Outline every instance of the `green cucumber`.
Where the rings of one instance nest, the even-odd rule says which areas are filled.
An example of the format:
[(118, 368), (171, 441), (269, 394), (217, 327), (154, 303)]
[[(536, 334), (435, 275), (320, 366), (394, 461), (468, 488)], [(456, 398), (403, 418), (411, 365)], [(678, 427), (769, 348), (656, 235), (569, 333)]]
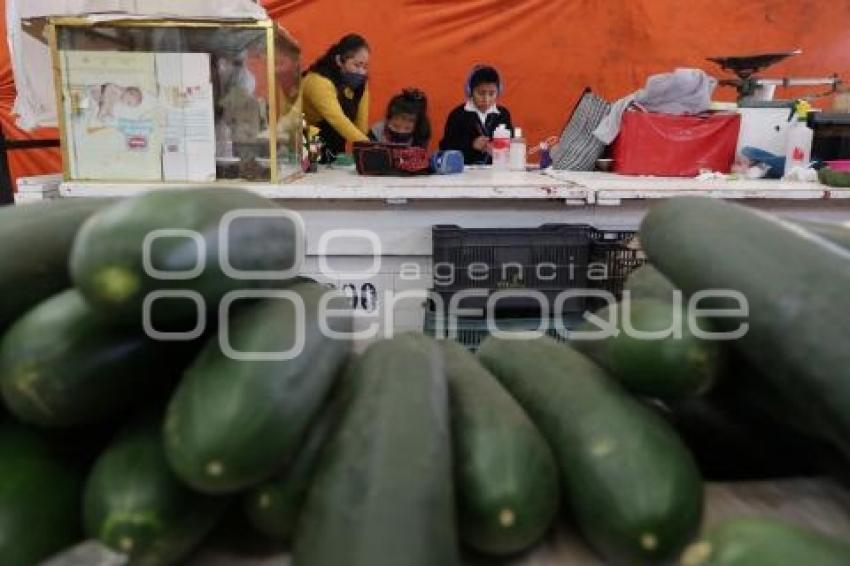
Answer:
[(681, 559), (682, 566), (797, 566), (803, 565), (818, 566), (845, 566), (850, 563), (850, 541), (801, 528), (772, 519), (762, 518), (739, 518), (729, 520), (710, 530), (707, 535), (687, 548)]
[[(164, 434), (166, 452), (171, 464), (181, 479), (197, 490), (212, 493), (227, 493), (241, 490), (267, 480), (290, 463), (303, 439), (309, 424), (327, 397), (349, 353), (349, 341), (326, 337), (320, 325), (320, 302), (327, 289), (316, 284), (302, 283), (289, 288), (304, 304), (303, 324), (299, 322), (294, 301), (286, 299), (265, 299), (233, 315), (228, 326), (229, 342), (237, 352), (284, 354), (297, 347), (297, 342), (303, 339), (303, 350), (290, 359), (256, 361), (229, 357), (222, 349), (220, 336), (212, 339), (186, 373), (168, 405)], [(350, 328), (351, 318), (347, 316), (329, 321), (333, 330), (344, 332)]]
[[(687, 294), (709, 289), (734, 290), (746, 297), (749, 309), (747, 333), (731, 344), (758, 371), (753, 375), (767, 390), (774, 390), (788, 401), (792, 418), (805, 418), (850, 461), (850, 351), (846, 340), (850, 308), (850, 252), (795, 225), (744, 207), (711, 199), (689, 197), (670, 200), (652, 209), (643, 221), (641, 239), (654, 264)], [(713, 320), (718, 330), (735, 331), (742, 323), (741, 319), (717, 318)], [(701, 308), (728, 308), (739, 306), (728, 299), (703, 300)]]
[[(686, 310), (671, 303), (653, 299), (624, 301), (613, 308), (606, 307), (594, 314), (616, 329), (617, 335), (595, 340), (574, 340), (572, 345), (605, 369), (632, 393), (662, 399), (676, 399), (704, 394), (712, 387), (723, 368), (723, 350), (720, 342), (701, 339), (691, 332)], [(586, 321), (579, 329), (588, 332), (597, 332), (603, 328)], [(643, 333), (665, 332), (671, 328), (669, 335), (653, 337)]]
[[(228, 292), (259, 287), (280, 287), (282, 282), (277, 280), (240, 279), (228, 277), (219, 259), (220, 252), (219, 239), (222, 220), (229, 212), (252, 210), (272, 214), (283, 212), (274, 203), (247, 190), (216, 188), (187, 190), (157, 190), (120, 202), (101, 211), (84, 224), (77, 237), (71, 255), (71, 270), (74, 283), (95, 308), (109, 313), (115, 319), (138, 325), (142, 319), (145, 298), (155, 291), (172, 290), (198, 293), (208, 309), (215, 311), (221, 298)], [(224, 237), (229, 246), (227, 255), (233, 268), (243, 271), (283, 271), (294, 267), (300, 250), (296, 250), (296, 229), (293, 223), (282, 219), (244, 218), (233, 222)], [(182, 328), (196, 320), (198, 305), (186, 298), (166, 298), (167, 308), (157, 309), (155, 320), (158, 329)], [(150, 241), (150, 267), (163, 272), (182, 272), (187, 277), (202, 262), (200, 273), (188, 279), (172, 280), (149, 274), (144, 261), (145, 240), (158, 230), (189, 230), (199, 236), (204, 245), (204, 253), (199, 256), (198, 243), (189, 237), (163, 237)]]
[(5, 423), (0, 425), (0, 521), (0, 554), (3, 566), (32, 566), (71, 545), (81, 538), (82, 532), (79, 516), (80, 496), (83, 475), (65, 464), (53, 454), (51, 447), (36, 432), (14, 425)]
[(796, 222), (807, 230), (840, 246), (850, 251), (850, 225), (844, 224), (832, 224), (804, 221)]
[(273, 539), (288, 543), (292, 541), (297, 523), (323, 449), (336, 428), (345, 408), (345, 401), (342, 395), (336, 392), (326, 406), (312, 424), (305, 440), (298, 450), (297, 455), (291, 465), (283, 473), (251, 490), (245, 497), (244, 504), (245, 512), (252, 525), (260, 532)]
[(422, 336), (402, 335), (372, 345), (357, 361), (351, 372), (352, 399), (338, 430), (324, 452), (297, 529), (294, 548), (294, 563), (303, 566), (450, 566), (459, 564), (455, 528), (448, 393), (441, 350), (438, 344)]
[(120, 413), (144, 397), (158, 392), (178, 375), (189, 349), (152, 341), (142, 334), (112, 328), (89, 307), (78, 291), (72, 289), (59, 294), (38, 305), (17, 321), (0, 340), (0, 384), (7, 407), (20, 420), (40, 426), (53, 427), (71, 427), (100, 421)]
[(630, 396), (600, 368), (575, 350), (548, 338), (531, 340), (501, 339), (490, 337), (481, 347), (478, 356), (524, 408), (548, 441), (558, 462), (567, 502), (583, 535), (600, 554), (613, 564), (658, 563), (677, 554), (697, 531), (702, 514), (703, 494), (702, 480), (692, 456), (672, 429), (662, 418)]
[(98, 539), (113, 550), (129, 555), (131, 566), (163, 566), (179, 563), (214, 526), (226, 506), (226, 500), (194, 493), (180, 483), (168, 466), (161, 443), (160, 420), (149, 417), (126, 427), (97, 459), (86, 482), (83, 509), (87, 536)]
[(677, 289), (662, 273), (649, 263), (645, 263), (629, 275), (624, 284), (624, 291), (629, 291), (632, 300), (652, 299), (670, 302), (673, 298), (674, 293)]
[(472, 354), (453, 341), (442, 342), (445, 357), (451, 404), (460, 536), (469, 547), (486, 554), (501, 555), (520, 552), (542, 539), (557, 513), (559, 496), (557, 467), (550, 448), (523, 410)]
[(68, 260), (75, 235), (84, 221), (96, 211), (114, 201), (110, 199), (67, 199), (0, 208), (0, 240), (2, 247), (0, 254), (0, 314), (0, 331), (2, 331), (35, 305), (71, 286)]
[[(694, 455), (706, 479), (720, 481), (779, 478), (810, 475), (823, 471), (825, 458), (832, 459), (830, 448), (811, 436), (812, 424), (795, 419), (787, 419), (787, 404), (776, 391), (768, 389), (762, 378), (753, 379), (752, 375), (758, 371), (732, 349), (724, 347), (724, 363), (715, 388), (705, 397), (666, 400), (662, 414), (670, 420)], [(671, 301), (676, 286), (648, 262), (632, 274), (626, 283), (633, 300), (652, 299)], [(816, 224), (817, 227), (841, 228), (836, 226)], [(701, 326), (712, 326), (702, 321)]]

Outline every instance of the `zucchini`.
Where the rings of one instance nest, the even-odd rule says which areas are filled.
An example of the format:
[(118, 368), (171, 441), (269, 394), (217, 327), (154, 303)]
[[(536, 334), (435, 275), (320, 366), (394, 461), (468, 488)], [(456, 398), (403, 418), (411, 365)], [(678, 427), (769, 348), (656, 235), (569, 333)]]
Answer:
[[(598, 317), (613, 324), (618, 335), (598, 340), (574, 340), (572, 344), (604, 369), (632, 393), (662, 399), (675, 399), (702, 395), (712, 388), (723, 367), (723, 350), (720, 342), (700, 339), (690, 331), (686, 310), (671, 303), (653, 299), (639, 299), (617, 304), (612, 311), (608, 306), (596, 313)], [(626, 330), (626, 318), (632, 329), (642, 332), (663, 332), (681, 326), (681, 337), (674, 333), (662, 338), (645, 337)], [(593, 331), (600, 329), (594, 324), (585, 321), (580, 330)]]
[(36, 304), (71, 286), (68, 259), (74, 238), (81, 224), (95, 212), (114, 200), (94, 198), (90, 199), (67, 199), (0, 208), (0, 240), (2, 247), (0, 254), (0, 305), (0, 333)]
[(438, 344), (422, 336), (402, 335), (390, 340), (375, 343), (359, 358), (351, 372), (352, 399), (338, 430), (327, 446), (314, 479), (296, 532), (293, 563), (304, 566), (450, 566), (459, 564), (455, 529), (448, 394), (442, 355)]
[(739, 518), (729, 520), (712, 529), (706, 536), (686, 549), (681, 560), (682, 566), (799, 566), (803, 565), (820, 566), (845, 566), (850, 563), (850, 544), (848, 540), (830, 536), (768, 518)]
[(520, 552), (542, 539), (557, 513), (559, 493), (557, 468), (550, 448), (523, 410), (472, 354), (453, 341), (443, 341), (443, 347), (449, 384), (455, 463), (460, 535), (465, 544), (479, 552), (492, 555), (502, 555)]
[[(641, 239), (654, 264), (688, 295), (706, 289), (727, 289), (742, 293), (747, 298), (749, 309), (748, 332), (731, 344), (758, 371), (753, 375), (765, 389), (777, 391), (788, 403), (792, 416), (812, 422), (816, 430), (850, 461), (850, 349), (846, 344), (847, 322), (850, 318), (850, 252), (797, 226), (740, 206), (706, 198), (681, 198), (670, 200), (652, 209), (642, 223)], [(717, 318), (713, 321), (719, 330), (733, 331), (741, 325), (740, 319)], [(726, 299), (703, 300), (702, 308), (727, 308), (738, 305)]]
[(844, 224), (834, 224), (802, 221), (797, 223), (807, 230), (850, 251), (850, 225)]
[[(225, 355), (218, 336), (213, 338), (188, 370), (169, 403), (164, 432), (166, 452), (172, 466), (182, 480), (197, 490), (210, 493), (227, 493), (241, 490), (269, 479), (290, 463), (303, 439), (309, 424), (327, 397), (349, 353), (349, 342), (324, 336), (320, 324), (319, 302), (327, 290), (318, 284), (302, 283), (291, 288), (305, 305), (303, 327), (298, 323), (295, 306), (291, 300), (267, 299), (245, 308), (232, 317), (228, 326), (229, 341), (236, 352), (287, 353), (303, 338), (303, 351), (290, 359), (271, 361), (241, 359)], [(352, 318), (341, 317), (329, 322), (336, 331), (348, 331)]]
[[(219, 238), (221, 221), (228, 212), (253, 209), (274, 213), (282, 210), (273, 203), (247, 190), (214, 188), (187, 190), (157, 190), (117, 203), (101, 211), (84, 224), (75, 241), (70, 262), (73, 282), (94, 307), (125, 323), (139, 325), (145, 298), (153, 291), (170, 290), (192, 291), (199, 294), (208, 309), (215, 311), (221, 298), (230, 291), (262, 287), (280, 287), (283, 282), (278, 280), (236, 279), (227, 276), (219, 260)], [(279, 219), (243, 218), (232, 223), (226, 237), (229, 261), (235, 269), (246, 271), (282, 271), (293, 267), (301, 250), (296, 249), (296, 229), (291, 222)], [(170, 298), (160, 300), (168, 306), (155, 310), (154, 322), (157, 329), (184, 328), (196, 320), (198, 306), (190, 299)], [(146, 238), (157, 230), (190, 230), (200, 235), (205, 252), (199, 258), (198, 243), (187, 237), (165, 237), (153, 240), (150, 246), (150, 265), (159, 271), (189, 273), (204, 260), (200, 273), (191, 279), (173, 280), (152, 277), (145, 269), (143, 250)]]
[(696, 532), (702, 515), (703, 495), (702, 480), (693, 458), (672, 429), (662, 418), (630, 396), (601, 369), (575, 350), (550, 339), (514, 340), (491, 337), (481, 347), (478, 356), (525, 409), (548, 441), (555, 454), (568, 504), (583, 535), (602, 556), (614, 564), (658, 563), (677, 554)]
[(629, 275), (624, 284), (624, 292), (628, 290), (632, 301), (647, 299), (651, 299), (665, 301), (669, 302), (673, 300), (673, 294), (677, 290), (673, 284), (659, 271), (651, 263), (646, 263), (635, 270)]
[(254, 528), (268, 537), (286, 543), (290, 543), (294, 535), (296, 524), (299, 517), (323, 449), (336, 428), (345, 408), (345, 401), (341, 394), (335, 392), (332, 398), (311, 426), (304, 441), (291, 465), (283, 473), (251, 490), (244, 498), (245, 513)]
[(0, 555), (4, 566), (32, 566), (71, 545), (81, 538), (82, 530), (79, 518), (80, 494), (82, 475), (73, 468), (66, 465), (54, 455), (49, 444), (35, 432), (16, 425), (5, 423), (0, 425), (0, 540)]
[(126, 427), (97, 459), (87, 480), (84, 493), (83, 514), (87, 535), (100, 541), (114, 550), (129, 555), (131, 566), (163, 566), (180, 563), (213, 527), (225, 508), (226, 500), (194, 493), (180, 483), (168, 466), (162, 447), (160, 420), (148, 417)]
[(135, 403), (169, 385), (179, 373), (189, 349), (152, 341), (140, 333), (113, 329), (88, 306), (78, 291), (70, 289), (39, 304), (16, 322), (0, 340), (0, 386), (9, 411), (22, 421), (45, 427), (70, 427), (101, 421), (122, 412)]

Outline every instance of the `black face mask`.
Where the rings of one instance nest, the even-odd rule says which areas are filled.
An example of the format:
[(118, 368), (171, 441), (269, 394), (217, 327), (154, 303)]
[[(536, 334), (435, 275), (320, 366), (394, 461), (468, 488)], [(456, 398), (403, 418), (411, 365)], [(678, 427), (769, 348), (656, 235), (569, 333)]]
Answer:
[(392, 143), (407, 144), (412, 142), (413, 138), (413, 133), (398, 133), (388, 129), (386, 131), (388, 139)]
[(364, 85), (367, 79), (367, 75), (363, 74), (343, 71), (342, 73), (342, 79), (344, 83), (348, 86), (353, 89), (357, 89)]

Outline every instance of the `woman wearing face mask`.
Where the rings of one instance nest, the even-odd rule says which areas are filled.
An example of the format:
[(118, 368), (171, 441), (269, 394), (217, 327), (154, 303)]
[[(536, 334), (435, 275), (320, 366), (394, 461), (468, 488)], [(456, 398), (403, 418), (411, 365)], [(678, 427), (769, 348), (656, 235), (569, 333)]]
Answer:
[(423, 91), (413, 88), (409, 88), (394, 96), (390, 101), (388, 105), (385, 119), (374, 124), (369, 134), (369, 138), (374, 141), (384, 143), (392, 143), (427, 148), (431, 134), (431, 128), (427, 113), (427, 99)]
[(344, 36), (307, 70), (303, 82), (303, 110), (308, 124), (319, 128), (326, 152), (325, 161), (332, 160), (335, 156), (345, 152), (346, 142), (367, 141), (369, 96), (367, 85), (367, 76), (370, 54), (370, 49), (365, 39), (355, 33)]

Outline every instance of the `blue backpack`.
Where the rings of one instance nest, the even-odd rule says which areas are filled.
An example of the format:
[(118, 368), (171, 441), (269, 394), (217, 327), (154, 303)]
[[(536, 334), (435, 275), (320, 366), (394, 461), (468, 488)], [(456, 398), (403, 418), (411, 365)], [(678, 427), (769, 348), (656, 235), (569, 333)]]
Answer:
[(431, 157), (431, 168), (433, 173), (443, 175), (463, 173), (464, 167), (464, 158), (463, 153), (457, 150), (444, 150), (435, 152)]

